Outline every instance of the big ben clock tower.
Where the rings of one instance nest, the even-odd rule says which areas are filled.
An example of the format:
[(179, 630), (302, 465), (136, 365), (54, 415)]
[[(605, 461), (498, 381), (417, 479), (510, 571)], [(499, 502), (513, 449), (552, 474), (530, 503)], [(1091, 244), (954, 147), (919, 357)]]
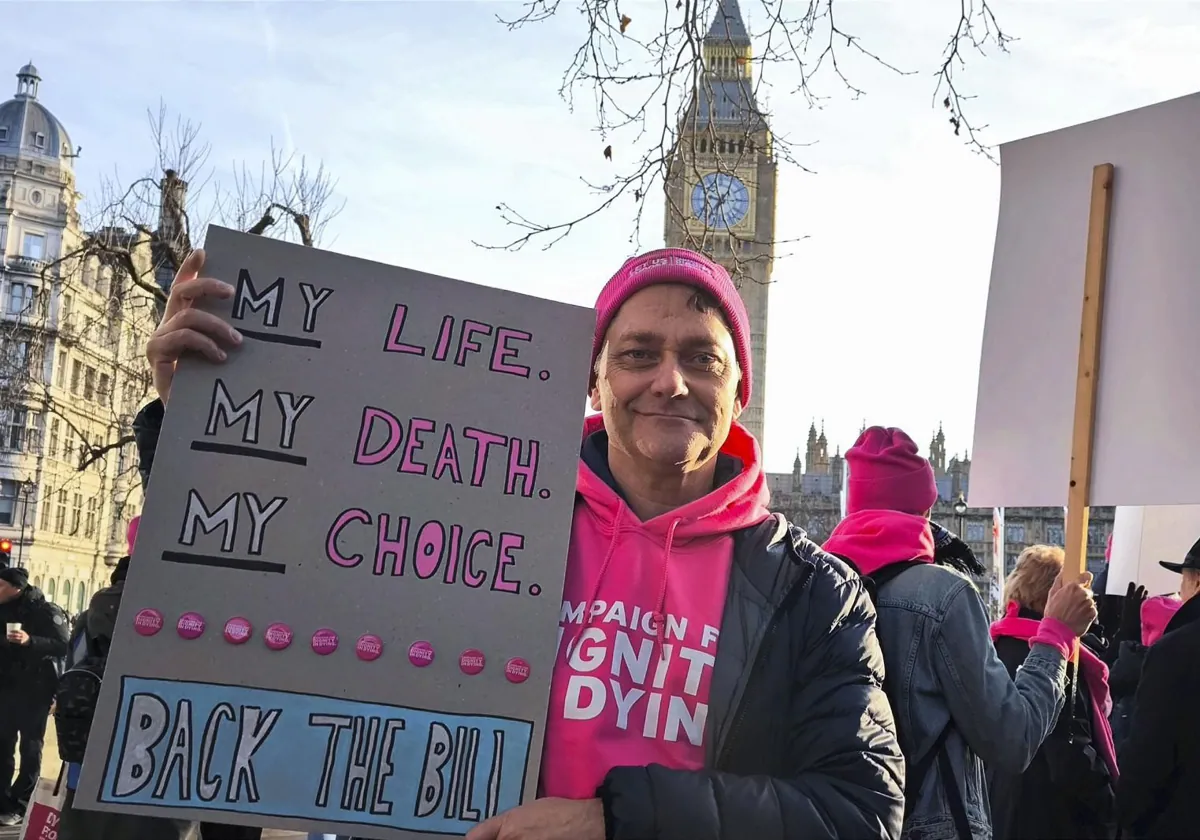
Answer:
[(719, 0), (717, 13), (703, 42), (704, 70), (681, 125), (678, 146), (667, 182), (665, 240), (667, 247), (685, 247), (700, 251), (729, 269), (748, 310), (752, 334), (751, 347), (754, 384), (751, 400), (740, 420), (763, 447), (767, 365), (766, 360), (770, 277), (773, 264), (777, 167), (769, 126), (755, 103), (751, 59), (751, 42), (736, 0)]

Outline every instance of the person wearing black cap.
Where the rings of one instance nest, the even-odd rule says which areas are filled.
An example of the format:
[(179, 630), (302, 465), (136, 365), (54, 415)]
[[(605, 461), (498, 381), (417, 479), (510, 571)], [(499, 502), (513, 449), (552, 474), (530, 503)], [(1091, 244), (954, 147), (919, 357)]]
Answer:
[(1136, 697), (1136, 706), (1128, 738), (1119, 756), (1120, 778), (1117, 790), (1117, 812), (1126, 838), (1177, 838), (1196, 837), (1198, 833), (1194, 795), (1200, 787), (1200, 724), (1190, 712), (1200, 705), (1200, 597), (1195, 597), (1200, 591), (1200, 540), (1196, 541), (1181, 562), (1160, 561), (1161, 566), (1181, 575), (1180, 596), (1184, 603), (1172, 617), (1161, 639), (1148, 649)]
[[(46, 600), (40, 590), (29, 584), (26, 570), (22, 568), (0, 569), (0, 624), (5, 631), (0, 640), (0, 825), (19, 824), (41, 773), (42, 749), (49, 712), (57, 681), (56, 661), (67, 654), (69, 633), (67, 617), (59, 608)], [(18, 736), (20, 740), (20, 767), (15, 781), (13, 777)]]

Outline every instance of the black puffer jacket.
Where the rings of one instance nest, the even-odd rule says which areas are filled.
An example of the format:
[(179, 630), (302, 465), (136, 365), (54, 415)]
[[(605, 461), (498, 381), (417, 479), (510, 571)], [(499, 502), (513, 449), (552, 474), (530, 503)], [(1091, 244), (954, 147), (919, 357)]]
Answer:
[(20, 645), (10, 643), (0, 634), (0, 689), (13, 688), (32, 692), (34, 696), (48, 701), (53, 695), (57, 680), (56, 661), (67, 654), (70, 628), (68, 616), (54, 604), (46, 600), (40, 589), (27, 584), (18, 597), (0, 606), (0, 629), (7, 623), (20, 623), (30, 637), (28, 644)]

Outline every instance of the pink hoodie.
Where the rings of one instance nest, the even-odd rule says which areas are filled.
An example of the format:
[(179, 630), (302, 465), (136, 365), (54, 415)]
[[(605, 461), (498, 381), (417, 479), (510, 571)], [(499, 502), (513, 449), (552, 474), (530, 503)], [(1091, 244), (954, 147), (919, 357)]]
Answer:
[[(552, 678), (541, 778), (544, 796), (590, 799), (612, 767), (658, 764), (674, 769), (701, 769), (704, 765), (708, 695), (733, 555), (733, 532), (767, 520), (769, 498), (756, 441), (736, 423), (721, 451), (746, 465), (741, 473), (699, 500), (645, 522), (639, 521), (616, 492), (580, 461), (556, 661)], [(587, 418), (584, 437), (604, 428), (601, 416)]]
[(1142, 637), (1142, 644), (1147, 647), (1152, 646), (1160, 639), (1171, 619), (1182, 605), (1183, 601), (1178, 595), (1161, 595), (1148, 598), (1143, 602), (1141, 609)]

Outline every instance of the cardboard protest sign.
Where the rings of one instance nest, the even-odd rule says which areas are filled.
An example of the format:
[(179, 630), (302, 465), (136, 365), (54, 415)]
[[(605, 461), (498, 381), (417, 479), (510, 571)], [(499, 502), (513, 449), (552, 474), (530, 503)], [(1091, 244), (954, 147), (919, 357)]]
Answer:
[(1160, 560), (1179, 564), (1200, 536), (1200, 506), (1181, 505), (1154, 507), (1118, 507), (1115, 513), (1111, 555), (1106, 587), (1107, 594), (1124, 596), (1130, 581), (1145, 586), (1150, 595), (1174, 594), (1180, 590), (1181, 575), (1161, 567)]
[(972, 506), (1066, 506), (1080, 347), (1081, 317), (1093, 166), (1110, 162), (1115, 168), (1102, 327), (1089, 504), (1094, 505), (1167, 505), (1200, 503), (1200, 445), (1195, 445), (1195, 417), (1200, 416), (1195, 360), (1200, 357), (1200, 334), (1194, 319), (1200, 308), (1200, 284), (1194, 280), (1200, 260), (1200, 191), (1189, 187), (1196, 181), (1196, 137), (1200, 135), (1200, 98), (1197, 94), (1001, 146), (1001, 199), (981, 358), (969, 500)]
[(184, 360), (176, 375), (75, 805), (83, 808), (389, 838), (464, 834), (483, 819), (516, 806), (535, 793), (564, 576), (594, 312), (585, 309), (215, 228), (209, 231), (206, 273), (237, 285), (235, 299), (212, 305), (246, 337), (224, 366)]

